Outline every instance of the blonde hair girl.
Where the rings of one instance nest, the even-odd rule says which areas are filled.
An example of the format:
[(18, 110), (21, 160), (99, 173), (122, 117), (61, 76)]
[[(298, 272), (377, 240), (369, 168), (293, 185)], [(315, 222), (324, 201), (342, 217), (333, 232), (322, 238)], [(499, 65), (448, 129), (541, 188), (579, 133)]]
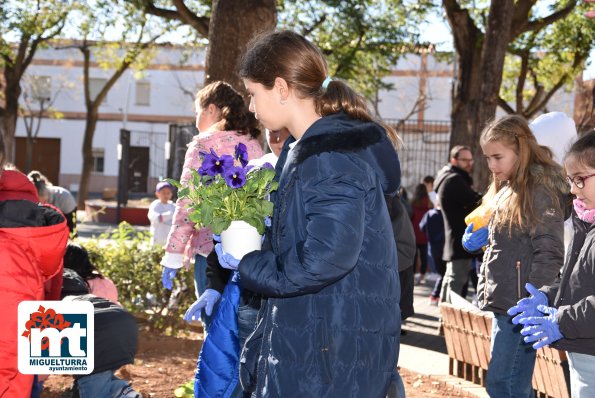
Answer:
[(500, 210), (498, 218), (494, 220), (495, 226), (510, 229), (514, 226), (522, 228), (520, 229), (532, 228), (543, 219), (540, 215), (535, 213), (532, 194), (537, 184), (542, 186), (551, 198), (555, 211), (559, 211), (564, 203), (560, 203), (558, 192), (564, 187), (564, 176), (560, 167), (552, 158), (552, 153), (550, 149), (538, 144), (525, 119), (517, 115), (510, 115), (493, 121), (486, 126), (480, 138), (481, 147), (497, 142), (513, 150), (516, 155), (516, 160), (507, 179), (503, 180), (493, 173), (491, 183), (487, 192), (482, 201), (484, 205), (494, 200), (500, 190), (507, 184), (510, 188), (510, 194), (507, 200), (508, 206)]
[(492, 335), (492, 352), (486, 384), (487, 394), (498, 398), (532, 396), (531, 380), (535, 361), (535, 351), (523, 342), (519, 331), (522, 326), (513, 324), (507, 310), (526, 294), (522, 287), (527, 283), (533, 288), (549, 284), (554, 280), (563, 262), (563, 233), (564, 211), (568, 189), (561, 169), (552, 159), (551, 152), (538, 144), (525, 119), (519, 116), (512, 115), (497, 119), (487, 125), (481, 135), (480, 143), (489, 168), (492, 173), (492, 182), (482, 202), (492, 207), (492, 213), (488, 226), (487, 242), (479, 277), (478, 300), (480, 309), (494, 312)]

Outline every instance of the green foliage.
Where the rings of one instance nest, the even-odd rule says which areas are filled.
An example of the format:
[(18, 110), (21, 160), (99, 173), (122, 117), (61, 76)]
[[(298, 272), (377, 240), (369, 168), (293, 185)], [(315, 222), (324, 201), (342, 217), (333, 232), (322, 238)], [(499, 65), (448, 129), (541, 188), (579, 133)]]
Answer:
[(177, 398), (194, 398), (194, 380), (193, 380), (186, 383), (175, 390), (174, 391), (174, 396)]
[[(33, 54), (37, 48), (47, 45), (47, 40), (52, 38), (61, 32), (73, 7), (70, 2), (59, 0), (2, 0), (0, 4), (0, 40), (0, 66), (7, 65), (14, 67), (18, 56), (16, 43), (25, 46), (21, 49), (26, 51), (22, 55), (28, 56)], [(30, 45), (34, 43), (35, 49)]]
[[(591, 20), (585, 18), (584, 14), (589, 6), (585, 4), (578, 4), (568, 16), (557, 21), (536, 32), (528, 32), (521, 35), (510, 45), (503, 73), (503, 83), (500, 90), (500, 95), (506, 102), (513, 103), (517, 102), (517, 89), (521, 88), (522, 109), (513, 109), (518, 113), (530, 117), (536, 112), (546, 106), (547, 101), (556, 90), (563, 88), (568, 91), (572, 89), (574, 78), (585, 68), (585, 64), (591, 50), (595, 45), (595, 29)], [(565, 2), (556, 2), (548, 12), (552, 12), (565, 5)], [(527, 68), (522, 68), (524, 62)]]
[(419, 45), (418, 26), (429, 9), (433, 7), (432, 1), (374, 0), (356, 0), (350, 1), (328, 0), (285, 0), (280, 2), (279, 27), (293, 30), (306, 36), (322, 50), (328, 62), (331, 76), (337, 77), (346, 81), (358, 92), (362, 94), (370, 101), (375, 102), (378, 90), (391, 89), (393, 86), (382, 81), (392, 70), (401, 56), (406, 53), (416, 51)]
[(150, 325), (156, 329), (163, 330), (170, 328), (181, 328), (184, 324), (182, 317), (184, 313), (195, 300), (192, 272), (179, 272), (174, 280), (174, 289), (170, 291), (163, 288), (161, 282), (162, 267), (159, 263), (164, 254), (163, 247), (150, 246), (150, 236), (141, 232), (137, 232), (127, 222), (122, 222), (117, 229), (110, 234), (103, 234), (98, 239), (79, 242), (89, 251), (90, 259), (104, 275), (112, 279), (118, 288), (119, 298), (120, 303), (130, 311), (147, 318)]
[(255, 168), (246, 174), (245, 184), (239, 188), (235, 188), (229, 185), (221, 174), (216, 174), (215, 176), (201, 175), (195, 170), (191, 170), (191, 177), (187, 186), (183, 187), (180, 183), (174, 180), (169, 180), (179, 188), (178, 197), (189, 199), (189, 219), (194, 222), (197, 228), (208, 227), (216, 234), (220, 234), (224, 230), (228, 228), (233, 220), (243, 220), (257, 229), (260, 234), (264, 234), (265, 227), (263, 218), (272, 216), (273, 210), (273, 204), (268, 199), (270, 192), (276, 190), (279, 182), (273, 180), (275, 174), (274, 170), (265, 168)]

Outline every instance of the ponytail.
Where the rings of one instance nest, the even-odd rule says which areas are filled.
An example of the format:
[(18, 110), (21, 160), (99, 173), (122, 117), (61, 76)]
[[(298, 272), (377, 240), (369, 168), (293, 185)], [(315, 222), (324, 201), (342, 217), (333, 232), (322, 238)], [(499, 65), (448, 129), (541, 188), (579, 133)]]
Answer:
[(252, 40), (248, 45), (248, 49), (240, 62), (240, 76), (262, 85), (268, 89), (273, 89), (275, 77), (280, 77), (303, 98), (309, 98), (314, 100), (316, 112), (323, 116), (334, 114), (342, 111), (352, 118), (367, 121), (372, 121), (381, 125), (386, 131), (389, 138), (395, 146), (399, 146), (400, 141), (396, 132), (393, 128), (375, 119), (369, 111), (365, 99), (346, 84), (338, 80), (330, 80), (326, 62), (320, 50), (302, 36), (290, 31), (274, 31), (263, 33)]

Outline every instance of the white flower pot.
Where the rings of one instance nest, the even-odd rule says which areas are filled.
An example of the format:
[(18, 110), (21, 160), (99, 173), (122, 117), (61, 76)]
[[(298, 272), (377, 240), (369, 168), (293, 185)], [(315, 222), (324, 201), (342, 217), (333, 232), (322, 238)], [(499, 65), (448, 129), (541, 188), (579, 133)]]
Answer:
[(231, 254), (235, 258), (239, 260), (243, 258), (244, 255), (255, 250), (260, 250), (262, 245), (261, 235), (258, 233), (257, 229), (244, 221), (239, 220), (237, 221), (232, 221), (230, 226), (221, 233), (221, 243), (225, 252)]

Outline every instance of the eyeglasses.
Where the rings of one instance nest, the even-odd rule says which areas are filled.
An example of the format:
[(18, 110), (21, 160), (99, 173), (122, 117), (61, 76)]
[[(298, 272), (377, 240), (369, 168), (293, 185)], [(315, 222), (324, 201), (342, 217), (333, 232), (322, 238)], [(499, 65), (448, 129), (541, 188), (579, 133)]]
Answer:
[(579, 176), (571, 177), (567, 176), (566, 179), (571, 186), (574, 182), (574, 184), (577, 188), (582, 189), (584, 188), (585, 182), (588, 178), (595, 176), (595, 174), (590, 174), (592, 175), (583, 176)]

